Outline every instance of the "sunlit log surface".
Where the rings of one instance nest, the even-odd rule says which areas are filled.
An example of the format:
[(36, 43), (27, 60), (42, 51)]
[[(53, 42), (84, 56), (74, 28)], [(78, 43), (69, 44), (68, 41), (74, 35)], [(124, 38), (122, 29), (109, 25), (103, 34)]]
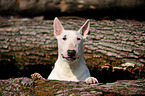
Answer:
[(42, 96), (54, 95), (57, 96), (65, 96), (63, 95), (69, 96), (73, 95), (74, 96), (80, 96), (84, 95), (91, 96), (112, 96), (137, 96), (135, 95), (143, 96), (145, 93), (144, 87), (145, 85), (145, 79), (133, 80), (119, 80), (115, 82), (104, 84), (101, 83), (97, 84), (87, 84), (84, 82), (72, 82), (58, 81), (54, 81), (42, 80), (32, 81), (32, 79), (28, 78), (16, 78), (14, 79), (4, 80), (0, 80), (0, 94), (1, 96), (22, 95), (28, 95), (35, 96), (33, 95)]

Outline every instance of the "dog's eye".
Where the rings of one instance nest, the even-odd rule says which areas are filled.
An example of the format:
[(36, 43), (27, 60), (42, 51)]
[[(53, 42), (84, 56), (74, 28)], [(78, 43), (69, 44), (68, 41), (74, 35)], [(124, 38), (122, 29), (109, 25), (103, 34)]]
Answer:
[(64, 37), (61, 39), (65, 40), (68, 38)]
[(81, 40), (81, 38), (77, 37), (77, 40)]

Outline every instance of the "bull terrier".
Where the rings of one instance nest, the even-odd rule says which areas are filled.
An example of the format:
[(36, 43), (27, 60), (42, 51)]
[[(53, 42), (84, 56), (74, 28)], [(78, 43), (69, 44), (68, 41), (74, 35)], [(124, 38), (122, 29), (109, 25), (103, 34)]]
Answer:
[(89, 31), (90, 24), (89, 19), (88, 19), (82, 27), (77, 31), (69, 30), (65, 30), (57, 17), (54, 20), (54, 26), (53, 24), (54, 30), (54, 34), (56, 37), (58, 41), (58, 58), (56, 62), (55, 63), (54, 68), (48, 77), (49, 80), (57, 80), (74, 81), (85, 81), (87, 83), (98, 83), (98, 80), (96, 78), (92, 77), (90, 77), (90, 73), (86, 65), (86, 63), (83, 57), (83, 43), (85, 38), (86, 38)]

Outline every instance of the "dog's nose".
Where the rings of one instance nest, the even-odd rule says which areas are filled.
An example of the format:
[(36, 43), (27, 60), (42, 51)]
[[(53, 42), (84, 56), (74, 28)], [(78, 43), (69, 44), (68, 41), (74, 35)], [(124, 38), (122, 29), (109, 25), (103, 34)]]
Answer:
[(75, 50), (69, 50), (67, 51), (68, 55), (69, 56), (75, 56), (76, 52)]

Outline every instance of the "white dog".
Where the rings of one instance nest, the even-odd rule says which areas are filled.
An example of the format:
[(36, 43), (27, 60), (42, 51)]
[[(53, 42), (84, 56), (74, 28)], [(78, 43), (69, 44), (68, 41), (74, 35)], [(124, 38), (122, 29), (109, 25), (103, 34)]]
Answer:
[(98, 80), (96, 78), (92, 77), (90, 77), (90, 73), (86, 65), (85, 61), (83, 57), (83, 42), (86, 37), (89, 30), (89, 26), (90, 26), (89, 20), (87, 20), (85, 24), (77, 31), (68, 30), (64, 30), (64, 29), (57, 17), (54, 20), (54, 34), (56, 37), (58, 41), (58, 58), (55, 64), (54, 68), (51, 73), (48, 77), (48, 79), (55, 80), (75, 81), (86, 81), (86, 83), (98, 83)]

